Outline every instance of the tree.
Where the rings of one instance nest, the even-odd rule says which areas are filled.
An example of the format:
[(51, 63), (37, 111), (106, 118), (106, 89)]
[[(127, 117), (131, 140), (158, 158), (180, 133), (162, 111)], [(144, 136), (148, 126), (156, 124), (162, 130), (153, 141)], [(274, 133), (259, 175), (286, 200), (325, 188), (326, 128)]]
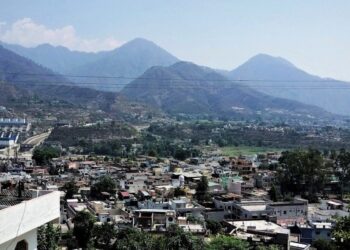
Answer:
[(76, 238), (78, 242), (79, 246), (83, 247), (81, 248), (86, 248), (89, 242), (89, 241), (92, 237), (92, 231), (96, 220), (94, 216), (89, 212), (85, 211), (82, 211), (77, 213), (73, 220), (74, 225), (73, 234)]
[(268, 193), (269, 193), (270, 199), (275, 202), (278, 200), (277, 191), (275, 186), (273, 185), (272, 185)]
[(312, 244), (312, 246), (318, 250), (336, 250), (336, 248), (335, 244), (333, 244), (329, 241), (322, 239), (319, 239), (315, 240)]
[(60, 236), (60, 227), (54, 228), (52, 223), (50, 222), (45, 225), (38, 228), (38, 234), (37, 238), (38, 242), (38, 250), (48, 250), (46, 249), (54, 250), (58, 248), (58, 243)]
[(340, 187), (341, 193), (340, 191), (341, 198), (342, 200), (344, 191), (344, 185), (350, 181), (350, 152), (347, 152), (343, 149), (341, 149), (339, 154), (336, 160), (336, 161), (338, 168), (337, 174), (339, 178), (340, 183)]
[(221, 232), (222, 228), (221, 224), (219, 222), (212, 220), (206, 220), (206, 227), (211, 233), (215, 235)]
[(98, 182), (91, 186), (91, 195), (95, 197), (99, 197), (102, 191), (103, 192), (107, 192), (113, 194), (115, 190), (116, 186), (116, 184), (114, 180), (109, 176), (104, 176), (100, 178)]
[(195, 195), (197, 199), (199, 202), (209, 200), (210, 198), (208, 194), (208, 181), (206, 176), (202, 176), (200, 180), (197, 185), (196, 189), (196, 193)]
[(78, 192), (78, 188), (73, 180), (64, 184), (63, 189), (66, 193), (65, 195), (65, 199), (70, 199), (74, 197), (72, 196)]
[(179, 149), (176, 149), (175, 153), (174, 158), (178, 160), (183, 161), (188, 157), (189, 157), (188, 152), (185, 150), (181, 148), (177, 148)]
[(103, 249), (107, 249), (111, 248), (112, 244), (111, 243), (112, 239), (115, 238), (116, 234), (116, 232), (114, 228), (114, 224), (106, 223), (101, 224), (103, 225), (96, 225), (93, 227), (92, 234), (93, 239), (95, 247)]
[(181, 189), (183, 188), (178, 187), (176, 189), (175, 187), (174, 193), (174, 197), (185, 196), (186, 194), (185, 190)]
[(35, 159), (36, 164), (41, 165), (48, 164), (52, 158), (54, 158), (59, 157), (61, 152), (60, 151), (59, 149), (53, 147), (49, 147), (43, 146), (45, 147), (40, 147), (35, 149), (32, 157), (34, 161)]
[(327, 169), (326, 169), (324, 160), (321, 154), (318, 150), (309, 149), (308, 151), (303, 151), (299, 150), (283, 152), (281, 157), (279, 160), (281, 167), (278, 173), (278, 180), (280, 184), (282, 193), (284, 196), (287, 193), (293, 193), (293, 195), (302, 195), (309, 199), (310, 201), (315, 202), (317, 199), (316, 192), (322, 189), (325, 183), (325, 180)]
[(350, 249), (350, 216), (346, 216), (348, 217), (342, 217), (337, 220), (336, 225), (333, 230), (332, 235), (335, 239), (336, 243), (340, 250), (341, 249)]
[(249, 243), (245, 241), (229, 236), (220, 235), (213, 238), (212, 238), (208, 244), (207, 244), (205, 249), (208, 250), (219, 250), (217, 249), (224, 250), (244, 250), (249, 249)]
[(283, 250), (284, 248), (284, 247), (277, 245), (273, 245), (269, 244), (271, 245), (259, 245), (255, 247), (255, 250)]
[(168, 229), (164, 236), (166, 236), (157, 244), (162, 247), (159, 249), (176, 250), (180, 249), (187, 250), (198, 250), (203, 248), (203, 241), (197, 237), (194, 236), (190, 233), (186, 232), (182, 229), (176, 225), (171, 225)]
[(121, 249), (126, 250), (139, 250), (158, 249), (162, 249), (159, 245), (160, 241), (158, 241), (158, 239), (153, 238), (151, 234), (149, 234), (135, 230), (135, 229), (128, 228), (117, 232), (116, 237), (116, 239), (112, 247), (112, 249), (121, 250)]

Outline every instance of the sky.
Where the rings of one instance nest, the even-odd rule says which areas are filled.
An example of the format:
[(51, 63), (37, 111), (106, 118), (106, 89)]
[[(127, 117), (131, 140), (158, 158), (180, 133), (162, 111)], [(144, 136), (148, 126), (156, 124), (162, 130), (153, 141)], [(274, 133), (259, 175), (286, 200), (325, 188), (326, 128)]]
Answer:
[(0, 0), (0, 41), (31, 47), (44, 43), (64, 46), (73, 50), (90, 51), (111, 50), (137, 37), (145, 38), (154, 42), (182, 60), (191, 61), (198, 64), (220, 69), (232, 70), (256, 54), (264, 53), (285, 58), (303, 70), (316, 75), (350, 81), (350, 0), (344, 0), (188, 0), (135, 0), (129, 1), (105, 0)]

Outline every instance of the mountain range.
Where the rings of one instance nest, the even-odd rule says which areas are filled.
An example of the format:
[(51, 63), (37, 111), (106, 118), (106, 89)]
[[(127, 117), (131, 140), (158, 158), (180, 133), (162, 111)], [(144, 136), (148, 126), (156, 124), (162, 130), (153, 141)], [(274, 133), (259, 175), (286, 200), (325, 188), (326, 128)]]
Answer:
[(2, 44), (4, 47), (15, 52), (22, 56), (26, 57), (43, 66), (49, 68), (58, 73), (70, 76), (71, 80), (80, 86), (85, 86), (99, 90), (114, 91), (118, 91), (129, 82), (143, 73), (149, 68), (153, 66), (168, 66), (180, 60), (152, 42), (141, 38), (137, 38), (129, 42), (114, 50), (96, 53), (91, 53), (72, 51), (60, 46), (56, 47), (47, 44), (38, 46), (34, 48), (27, 48), (17, 45)]
[(244, 80), (244, 84), (248, 85), (261, 92), (274, 96), (298, 101), (304, 103), (318, 106), (330, 112), (345, 115), (350, 115), (350, 83), (327, 78), (322, 78), (308, 73), (298, 68), (291, 63), (284, 59), (279, 57), (274, 57), (264, 54), (260, 54), (253, 57), (237, 68), (228, 73), (228, 77), (233, 80)]
[(76, 86), (70, 81), (64, 77), (55, 73), (49, 69), (43, 67), (26, 58), (19, 55), (0, 46), (0, 90), (1, 96), (0, 101), (0, 105), (6, 106), (14, 101), (17, 102), (26, 99), (36, 97), (42, 100), (47, 101), (59, 100), (88, 108), (100, 109), (112, 113), (119, 113), (132, 112), (136, 110), (139, 112), (148, 111), (144, 106), (130, 102), (117, 93), (100, 91), (88, 88)]
[[(29, 59), (38, 66), (42, 66), (38, 73), (45, 69), (51, 72), (58, 72), (54, 76), (46, 77), (40, 76), (40, 80), (44, 82), (67, 82), (73, 86), (90, 88), (107, 91), (118, 91), (132, 99), (146, 102), (154, 106), (161, 107), (168, 111), (185, 112), (198, 110), (216, 113), (215, 109), (225, 112), (254, 110), (253, 106), (258, 102), (259, 106), (255, 106), (255, 111), (259, 111), (269, 108), (288, 108), (282, 103), (290, 103), (297, 111), (311, 109), (314, 105), (334, 114), (350, 115), (350, 87), (349, 83), (312, 75), (298, 68), (285, 59), (262, 54), (253, 57), (243, 64), (232, 71), (214, 70), (189, 63), (183, 63), (168, 52), (152, 42), (141, 38), (137, 38), (114, 50), (95, 53), (91, 53), (72, 51), (61, 46), (41, 45), (34, 48), (27, 48), (16, 45), (3, 44), (4, 47)], [(164, 77), (168, 78), (167, 82), (181, 82), (180, 86), (174, 86), (170, 89), (163, 86), (157, 90), (151, 89), (147, 90), (145, 86), (156, 86), (164, 83)], [(252, 104), (244, 103), (251, 96), (261, 96), (260, 100)], [(231, 101), (232, 89), (239, 90), (242, 95), (236, 96), (235, 103)], [(31, 79), (38, 80), (37, 76), (26, 76), (26, 80)], [(200, 78), (200, 81), (188, 81), (192, 78)], [(190, 90), (187, 85), (195, 85), (195, 92), (193, 86)], [(300, 103), (308, 104), (301, 109)], [(23, 77), (13, 76), (17, 81)], [(182, 65), (180, 72), (178, 66)], [(247, 99), (240, 98), (245, 95)], [(16, 71), (16, 66), (11, 70)], [(163, 98), (170, 95), (170, 98)], [(203, 72), (198, 72), (200, 68)], [(226, 90), (222, 90), (224, 85)], [(216, 92), (212, 90), (217, 88)]]
[(30, 48), (24, 47), (19, 45), (2, 43), (0, 43), (3, 47), (16, 53), (17, 54), (27, 58), (44, 67), (48, 68), (57, 73), (64, 74), (68, 74), (75, 68), (79, 67), (83, 65), (97, 60), (103, 57), (107, 52), (92, 53), (76, 51), (72, 51), (62, 46), (53, 46), (49, 44), (41, 44), (36, 47)]
[(294, 101), (270, 96), (262, 93), (238, 83), (233, 83), (223, 76), (215, 71), (211, 69), (186, 62), (179, 62), (168, 67), (155, 66), (146, 71), (142, 76), (125, 86), (121, 93), (132, 100), (143, 102), (156, 107), (173, 114), (183, 113), (191, 115), (202, 115), (207, 114), (217, 116), (244, 116), (248, 115), (257, 116), (279, 116), (302, 115), (306, 116), (310, 114), (321, 116), (327, 113), (323, 110), (314, 106), (304, 104)]

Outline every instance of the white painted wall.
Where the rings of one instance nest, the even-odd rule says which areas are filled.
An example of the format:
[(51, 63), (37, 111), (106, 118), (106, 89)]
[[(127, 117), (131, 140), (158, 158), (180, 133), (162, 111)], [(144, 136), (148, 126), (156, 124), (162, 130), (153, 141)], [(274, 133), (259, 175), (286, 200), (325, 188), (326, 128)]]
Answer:
[(37, 250), (37, 229), (34, 229), (30, 231), (17, 237), (17, 238), (10, 240), (2, 244), (0, 244), (0, 249), (3, 250), (14, 250), (18, 242), (24, 240), (27, 242), (29, 250)]
[[(6, 249), (8, 242), (12, 242), (13, 239), (17, 242), (20, 241), (22, 236), (31, 231), (35, 230), (35, 243), (36, 241), (36, 229), (42, 225), (59, 218), (60, 214), (60, 193), (56, 191), (52, 192), (45, 192), (46, 194), (21, 203), (17, 205), (13, 206), (0, 210), (0, 249)], [(36, 249), (36, 247), (29, 249)]]

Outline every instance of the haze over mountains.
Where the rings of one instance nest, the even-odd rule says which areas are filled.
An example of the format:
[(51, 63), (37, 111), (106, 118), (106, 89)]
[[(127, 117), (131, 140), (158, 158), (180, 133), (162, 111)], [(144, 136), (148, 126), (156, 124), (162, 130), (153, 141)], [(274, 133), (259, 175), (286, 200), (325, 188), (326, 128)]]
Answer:
[(12, 51), (19, 55), (30, 59), (38, 64), (43, 66), (49, 68), (57, 73), (64, 74), (68, 74), (72, 69), (97, 60), (102, 57), (108, 52), (91, 53), (76, 51), (72, 51), (64, 47), (60, 46), (53, 46), (49, 44), (43, 44), (33, 48), (29, 48), (18, 45), (2, 43), (0, 43), (3, 47)]
[(338, 81), (331, 79), (327, 79), (312, 75), (298, 68), (283, 58), (260, 54), (250, 59), (245, 63), (228, 73), (229, 78), (235, 80), (246, 79), (245, 84), (252, 86), (257, 90), (273, 96), (294, 100), (308, 104), (315, 105), (323, 108), (328, 111), (339, 114), (350, 115), (350, 83), (346, 82)]
[[(350, 115), (350, 88), (350, 83), (325, 79), (308, 74), (284, 59), (261, 54), (252, 58), (237, 68), (229, 72), (219, 71), (189, 63), (181, 62), (174, 56), (150, 41), (138, 38), (133, 40), (114, 50), (96, 53), (91, 53), (71, 51), (63, 47), (56, 47), (49, 45), (41, 45), (35, 48), (26, 48), (16, 45), (3, 44), (5, 47), (19, 54), (32, 60), (25, 63), (29, 68), (34, 67), (36, 72), (57, 72), (67, 77), (57, 76), (46, 78), (36, 78), (32, 76), (34, 80), (48, 82), (67, 82), (71, 85), (88, 87), (100, 90), (119, 91), (124, 87), (121, 93), (132, 99), (153, 105), (171, 113), (215, 113), (222, 112), (223, 114), (265, 112), (269, 110), (284, 110), (289, 112), (319, 114), (321, 110), (313, 106), (317, 106), (336, 114)], [(11, 70), (15, 72), (23, 72), (13, 63)], [(1, 69), (9, 71), (5, 61)], [(2, 80), (10, 81), (14, 79), (2, 76)], [(238, 83), (230, 80), (245, 80)], [(2, 51), (4, 57), (11, 56)], [(46, 69), (35, 64), (39, 64), (52, 70)], [(91, 76), (89, 77), (71, 77), (73, 76)], [(25, 68), (24, 72), (31, 71)]]
[(0, 105), (7, 106), (9, 103), (18, 102), (35, 97), (39, 99), (48, 101), (59, 100), (67, 102), (76, 105), (81, 105), (90, 108), (100, 109), (105, 111), (121, 113), (137, 109), (142, 109), (141, 105), (136, 105), (127, 101), (117, 93), (98, 91), (93, 89), (76, 86), (64, 77), (54, 73), (54, 72), (37, 64), (32, 61), (14, 53), (0, 46), (0, 94), (1, 92)]
[(44, 83), (48, 84), (58, 82), (63, 83), (68, 81), (62, 76), (55, 74), (52, 70), (43, 67), (30, 60), (23, 57), (11, 51), (4, 48), (0, 44), (0, 80), (4, 82), (20, 84), (24, 86), (31, 84), (37, 83)]
[(133, 100), (147, 103), (160, 108), (165, 111), (173, 114), (182, 113), (194, 115), (208, 114), (211, 115), (234, 116), (274, 114), (278, 116), (281, 114), (306, 114), (320, 115), (325, 112), (319, 108), (284, 99), (272, 97), (240, 84), (233, 84), (223, 76), (208, 68), (198, 66), (192, 63), (184, 62), (180, 62), (168, 67), (159, 66), (150, 68), (138, 79), (130, 83), (122, 90), (122, 94)]
[[(145, 39), (137, 38), (112, 51), (95, 53), (91, 53), (71, 51), (63, 47), (54, 47), (50, 45), (43, 45), (33, 48), (27, 48), (16, 45), (5, 45), (5, 47), (44, 66), (49, 68), (58, 73), (76, 76), (92, 76), (90, 77), (71, 77), (72, 80), (82, 86), (92, 87), (99, 90), (116, 91), (121, 90), (125, 84), (133, 80), (132, 78), (138, 77), (148, 69), (153, 66), (168, 66), (180, 60), (152, 42)], [(110, 78), (108, 77), (120, 76), (122, 78)], [(88, 82), (90, 84), (83, 84)]]

